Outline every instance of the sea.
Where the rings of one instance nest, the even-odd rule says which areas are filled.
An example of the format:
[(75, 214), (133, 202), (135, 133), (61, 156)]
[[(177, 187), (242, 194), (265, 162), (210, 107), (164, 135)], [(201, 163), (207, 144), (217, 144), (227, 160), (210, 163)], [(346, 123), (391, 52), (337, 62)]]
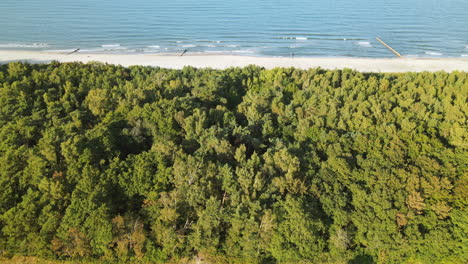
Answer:
[(33, 0), (0, 0), (0, 50), (29, 50), (67, 52), (77, 49), (85, 53), (175, 53), (184, 52), (202, 54), (230, 54), (254, 56), (296, 57), (360, 57), (383, 58), (396, 56), (375, 39), (379, 37), (405, 57), (468, 57), (468, 0), (224, 0)]

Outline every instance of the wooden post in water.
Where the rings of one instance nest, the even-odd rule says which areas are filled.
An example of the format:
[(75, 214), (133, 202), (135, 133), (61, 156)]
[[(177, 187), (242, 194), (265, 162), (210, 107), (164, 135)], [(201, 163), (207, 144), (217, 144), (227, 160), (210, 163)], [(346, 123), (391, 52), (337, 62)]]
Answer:
[(77, 49), (76, 49), (73, 51), (65, 55), (69, 55), (77, 52), (81, 49), (79, 48)]
[(391, 47), (388, 45), (378, 37), (375, 38), (382, 44), (396, 55), (401, 58), (403, 58), (403, 56)]

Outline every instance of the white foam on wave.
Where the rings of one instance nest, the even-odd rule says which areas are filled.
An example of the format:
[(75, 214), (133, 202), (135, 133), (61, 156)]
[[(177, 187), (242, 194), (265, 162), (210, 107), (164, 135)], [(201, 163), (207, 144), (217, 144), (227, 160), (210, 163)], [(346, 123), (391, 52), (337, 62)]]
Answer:
[(468, 57), (468, 54), (461, 54), (461, 57)]
[(233, 54), (256, 54), (256, 51), (252, 49), (246, 49), (242, 50), (212, 50), (196, 51), (192, 51), (189, 53), (194, 54), (216, 54), (220, 55)]
[(250, 49), (247, 49), (243, 50), (234, 50), (230, 52), (235, 53), (241, 53), (248, 54), (252, 54), (256, 53), (255, 50)]
[(147, 46), (143, 49), (142, 50), (143, 53), (158, 53), (162, 51), (163, 50), (160, 45), (150, 45), (148, 46)]
[(117, 51), (128, 50), (128, 48), (126, 47), (112, 47), (110, 48), (105, 48), (104, 51)]
[(105, 45), (101, 45), (101, 47), (106, 48), (114, 48), (122, 46), (119, 44), (103, 44)]
[(217, 45), (209, 44), (204, 45), (209, 48), (215, 48), (216, 46)]
[(225, 45), (225, 47), (230, 48), (235, 48), (239, 47), (239, 45), (231, 44), (227, 45)]
[(20, 44), (13, 43), (9, 44), (0, 44), (0, 48), (42, 48), (49, 47), (49, 45), (44, 43), (40, 43), (26, 44)]
[(306, 40), (309, 38), (305, 37), (295, 37), (296, 40)]
[(200, 52), (196, 52), (194, 53), (201, 54), (205, 53), (208, 54), (221, 54), (226, 53), (226, 51), (220, 50), (208, 50), (206, 51)]
[(159, 49), (145, 49), (141, 52), (146, 53), (159, 53), (162, 51)]
[(99, 48), (90, 48), (80, 49), (80, 52), (85, 53), (91, 53), (110, 52), (117, 52), (121, 51), (126, 52), (132, 52), (135, 50), (131, 50), (126, 47), (119, 46), (103, 45)]
[(432, 52), (426, 51), (425, 54), (433, 56), (441, 56), (444, 54), (437, 52)]
[(468, 45), (464, 47), (466, 48), (464, 49), (468, 49)]
[(128, 50), (128, 48), (120, 45), (121, 44), (105, 44), (100, 46), (105, 50), (103, 51), (115, 51), (124, 50)]
[(358, 45), (362, 47), (372, 47), (371, 43), (367, 41), (361, 41), (357, 42), (357, 46)]
[(89, 49), (80, 49), (80, 51), (78, 52), (85, 53), (99, 53), (105, 51), (103, 48), (93, 48)]
[(183, 48), (193, 48), (198, 46), (192, 44), (188, 44), (186, 45), (182, 45)]

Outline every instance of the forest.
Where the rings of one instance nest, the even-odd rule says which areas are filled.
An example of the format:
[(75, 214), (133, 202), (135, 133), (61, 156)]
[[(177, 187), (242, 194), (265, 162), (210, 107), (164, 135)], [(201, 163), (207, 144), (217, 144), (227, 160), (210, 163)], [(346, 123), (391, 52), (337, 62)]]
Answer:
[(278, 68), (269, 70), (255, 66), (218, 70), (187, 67), (177, 70), (139, 66), (125, 67), (95, 63), (65, 63), (31, 64), (15, 62), (0, 66), (0, 258), (8, 259), (18, 256), (39, 258), (52, 261), (79, 261), (97, 263), (402, 263), (468, 263), (468, 72), (379, 73), (363, 73), (347, 69), (341, 70)]

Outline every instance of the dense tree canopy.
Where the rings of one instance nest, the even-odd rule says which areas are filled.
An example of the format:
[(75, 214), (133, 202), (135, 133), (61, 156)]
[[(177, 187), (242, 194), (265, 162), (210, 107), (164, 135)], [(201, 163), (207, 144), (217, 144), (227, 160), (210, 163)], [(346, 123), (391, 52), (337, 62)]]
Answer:
[(347, 70), (328, 71), (320, 69), (301, 70), (280, 68), (268, 70), (254, 66), (221, 70), (186, 68), (179, 70), (144, 67), (123, 67), (93, 63), (55, 63), (35, 65), (15, 63), (0, 66), (0, 250), (3, 256), (19, 255), (61, 259), (98, 259), (103, 261), (136, 263), (176, 261), (182, 259), (204, 259), (212, 262), (247, 263), (458, 263), (468, 262), (468, 200), (468, 73), (457, 72), (382, 74), (370, 74)]

